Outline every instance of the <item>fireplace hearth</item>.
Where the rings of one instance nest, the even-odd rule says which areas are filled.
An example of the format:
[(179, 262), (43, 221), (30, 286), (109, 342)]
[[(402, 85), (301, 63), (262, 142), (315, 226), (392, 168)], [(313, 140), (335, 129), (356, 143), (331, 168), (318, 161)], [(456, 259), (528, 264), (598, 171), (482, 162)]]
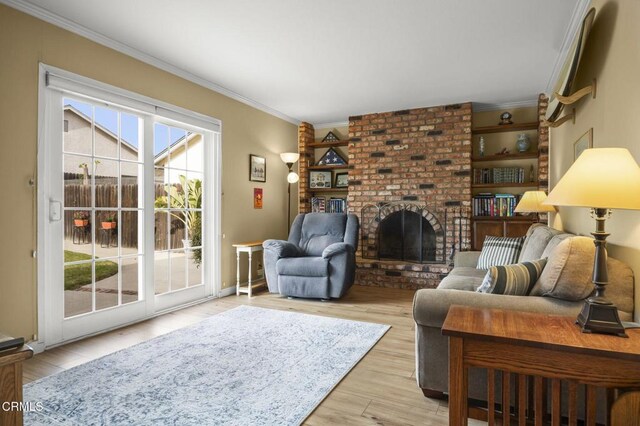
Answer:
[(426, 218), (417, 212), (404, 209), (394, 212), (382, 219), (378, 227), (378, 257), (382, 260), (400, 260), (414, 262), (432, 262), (436, 260), (436, 233), (433, 227)]
[(361, 212), (361, 247), (363, 259), (373, 259), (383, 261), (396, 261), (406, 263), (431, 264), (449, 264), (452, 254), (457, 251), (467, 249), (465, 244), (469, 223), (469, 214), (468, 209), (459, 207), (438, 210), (415, 203), (398, 202), (400, 203), (381, 203), (366, 205)]

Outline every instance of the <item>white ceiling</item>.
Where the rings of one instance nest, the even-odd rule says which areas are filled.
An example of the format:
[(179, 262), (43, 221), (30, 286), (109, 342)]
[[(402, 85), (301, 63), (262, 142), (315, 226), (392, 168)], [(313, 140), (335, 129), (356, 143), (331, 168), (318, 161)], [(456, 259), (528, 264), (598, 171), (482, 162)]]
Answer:
[(59, 21), (102, 42), (107, 38), (116, 41), (115, 47), (151, 62), (162, 61), (170, 69), (206, 85), (221, 87), (223, 92), (297, 120), (308, 121), (315, 124), (344, 121), (351, 115), (467, 101), (489, 104), (514, 105), (533, 100), (548, 87), (567, 42), (567, 35), (576, 15), (584, 10), (586, 0), (185, 0), (64, 0), (1, 0), (6, 3), (17, 3), (41, 14), (45, 10), (65, 19)]

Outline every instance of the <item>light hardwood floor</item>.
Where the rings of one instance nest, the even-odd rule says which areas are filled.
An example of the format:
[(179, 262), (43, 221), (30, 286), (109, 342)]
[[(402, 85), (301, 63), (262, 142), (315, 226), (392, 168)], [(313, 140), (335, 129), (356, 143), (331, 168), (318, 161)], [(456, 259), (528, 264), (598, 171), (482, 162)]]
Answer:
[(371, 322), (388, 324), (393, 326), (376, 345), (338, 385), (307, 419), (306, 425), (448, 425), (448, 412), (446, 403), (425, 398), (416, 383), (415, 372), (414, 339), (415, 325), (412, 318), (412, 307), (413, 291), (359, 286), (355, 285), (344, 299), (327, 302), (284, 298), (261, 291), (249, 300), (246, 295), (225, 297), (176, 311), (133, 325), (46, 351), (27, 361), (24, 367), (24, 379), (25, 383), (44, 377), (199, 321), (242, 304)]

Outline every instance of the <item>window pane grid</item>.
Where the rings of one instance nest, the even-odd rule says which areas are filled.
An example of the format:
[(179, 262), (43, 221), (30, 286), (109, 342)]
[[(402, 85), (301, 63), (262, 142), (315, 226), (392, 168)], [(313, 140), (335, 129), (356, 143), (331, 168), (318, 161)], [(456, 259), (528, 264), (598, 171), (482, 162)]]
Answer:
[[(65, 232), (65, 318), (117, 306), (138, 300), (139, 265), (143, 255), (142, 234), (143, 200), (139, 198), (140, 181), (144, 173), (144, 165), (137, 141), (141, 137), (140, 118), (127, 113), (131, 125), (134, 144), (127, 143), (123, 136), (123, 111), (65, 99), (65, 141), (63, 148), (65, 175), (65, 228), (74, 232)], [(130, 188), (126, 207), (123, 199), (125, 178)], [(84, 192), (86, 201), (72, 201)], [(82, 149), (89, 144), (91, 149)], [(76, 216), (83, 219), (76, 222)], [(127, 297), (122, 296), (126, 289)], [(126, 156), (123, 146), (127, 147)]]

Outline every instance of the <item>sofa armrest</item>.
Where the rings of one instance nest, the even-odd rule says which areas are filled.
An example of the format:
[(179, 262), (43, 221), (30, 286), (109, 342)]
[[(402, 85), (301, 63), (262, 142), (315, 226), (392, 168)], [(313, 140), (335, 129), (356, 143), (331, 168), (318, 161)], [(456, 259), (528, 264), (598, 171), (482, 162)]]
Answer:
[(263, 246), (264, 250), (268, 250), (276, 254), (278, 258), (287, 257), (297, 257), (304, 256), (303, 251), (299, 247), (294, 244), (287, 241), (281, 240), (275, 240), (271, 239), (263, 241)]
[(343, 253), (353, 253), (354, 249), (352, 245), (342, 242), (340, 243), (335, 243), (331, 244), (324, 249), (322, 255), (323, 259), (328, 259), (336, 255)]
[(454, 259), (454, 267), (473, 267), (473, 268), (477, 267), (478, 260), (481, 252), (479, 251), (467, 251), (463, 252), (456, 252)]
[(466, 291), (442, 289), (421, 289), (414, 295), (413, 310), (413, 316), (416, 324), (429, 327), (441, 328), (451, 305), (459, 305), (484, 308), (506, 309), (527, 312), (534, 312), (565, 316), (577, 316), (584, 302), (567, 301), (548, 297), (524, 296), (517, 296), (481, 293)]

